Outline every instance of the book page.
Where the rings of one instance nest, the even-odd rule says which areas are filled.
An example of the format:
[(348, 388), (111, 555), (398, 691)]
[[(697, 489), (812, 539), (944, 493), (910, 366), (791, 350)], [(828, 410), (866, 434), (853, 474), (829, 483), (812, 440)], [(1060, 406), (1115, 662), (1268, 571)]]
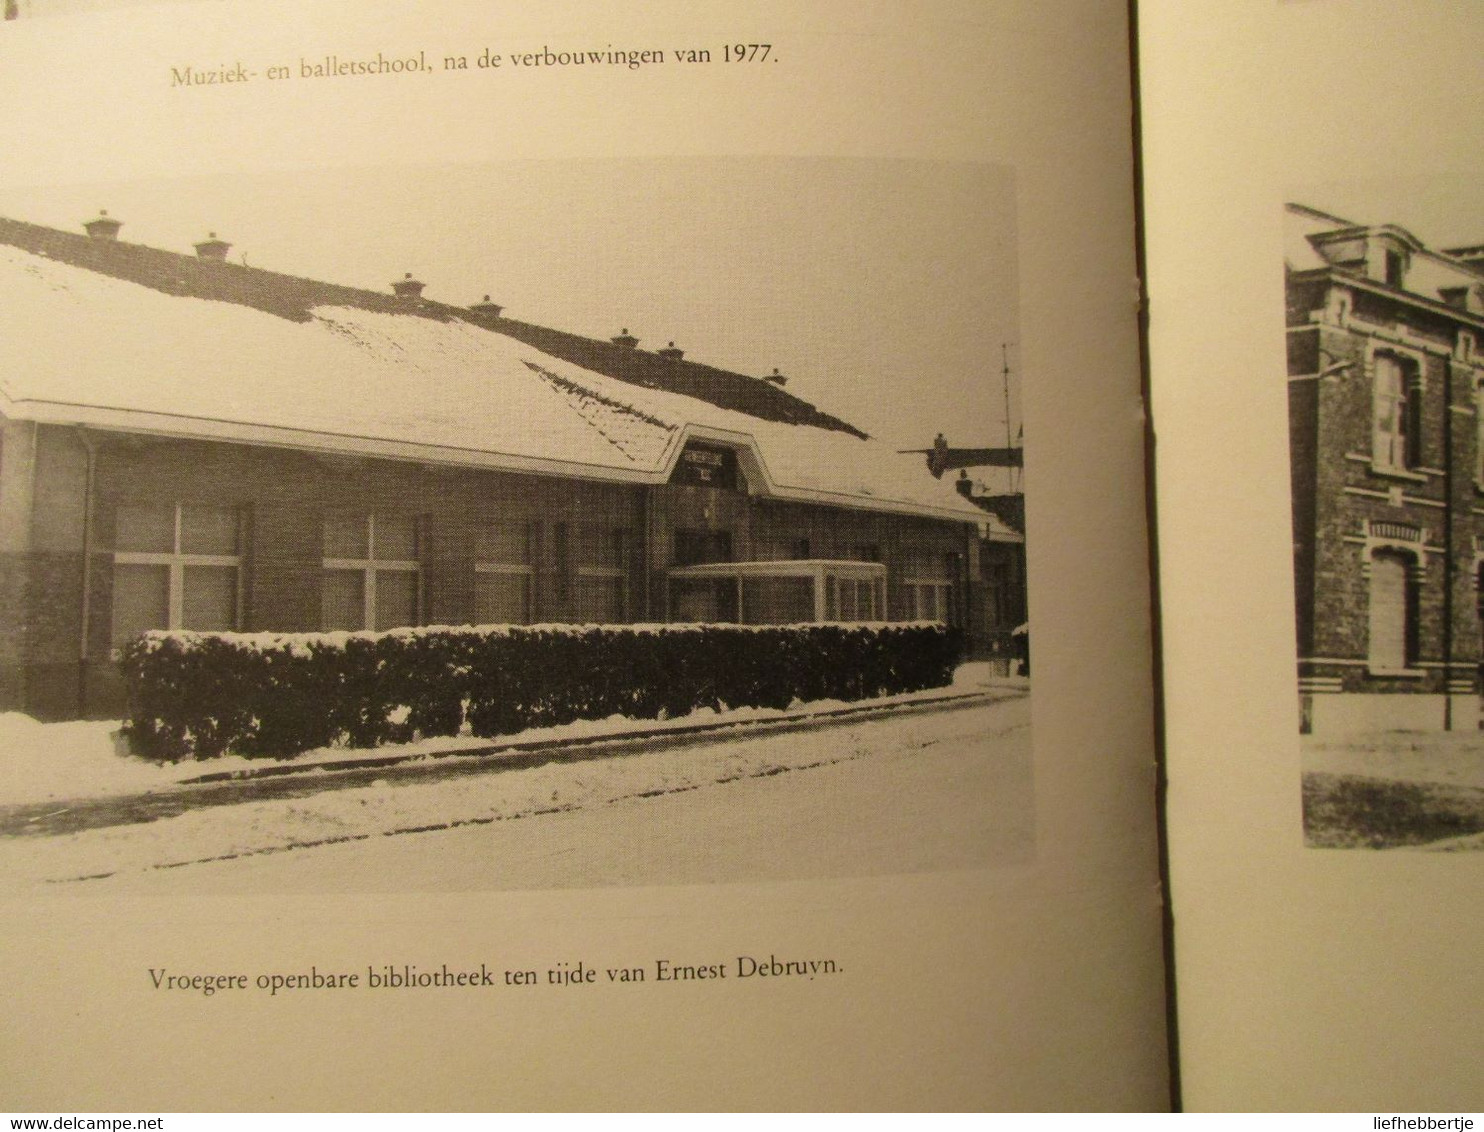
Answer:
[(1470, 49), (1482, 26), (1474, 5), (1312, 2), (1144, 6), (1140, 40), (1166, 724), (1169, 838), (1182, 1089), (1191, 1109), (1477, 1110), (1481, 1103), (1477, 936), (1484, 917), (1478, 848), (1484, 827), (1479, 721), (1479, 486), (1480, 168), (1463, 107), (1478, 106), (1482, 86)]
[(0, 267), (7, 279), (0, 528), (6, 541), (4, 967), (13, 990), (0, 1057), (15, 1109), (1152, 1108), (1167, 1103), (1126, 17), (1122, 4), (721, 5), (90, 4), (19, 0), (0, 30)]

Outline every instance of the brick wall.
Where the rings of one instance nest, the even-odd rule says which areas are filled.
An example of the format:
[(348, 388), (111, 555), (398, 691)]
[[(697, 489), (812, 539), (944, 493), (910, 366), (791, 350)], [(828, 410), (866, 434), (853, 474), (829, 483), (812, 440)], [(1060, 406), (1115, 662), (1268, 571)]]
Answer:
[[(889, 616), (906, 615), (899, 586), (909, 553), (965, 557), (971, 528), (963, 524), (751, 499), (744, 494), (703, 487), (637, 487), (216, 443), (161, 440), (45, 426), (35, 430), (34, 454), (25, 444), (26, 425), (20, 440), (0, 447), (0, 593), (9, 599), (0, 618), (0, 696), (44, 718), (117, 715), (123, 703), (113, 664), (114, 562), (120, 507), (159, 504), (235, 509), (242, 517), (240, 628), (249, 631), (317, 631), (324, 627), (324, 522), (330, 512), (416, 517), (423, 622), (465, 624), (475, 617), (475, 534), (493, 522), (520, 523), (529, 534), (533, 621), (568, 621), (576, 619), (580, 537), (585, 527), (620, 532), (626, 619), (664, 619), (663, 582), (678, 527), (731, 531), (734, 558), (751, 559), (763, 540), (809, 539), (811, 557), (850, 558), (870, 547), (889, 565)], [(87, 643), (83, 648), (83, 544), (89, 444), (94, 450)]]
[[(1320, 658), (1302, 668), (1301, 675), (1337, 679), (1345, 692), (1442, 694), (1451, 678), (1476, 688), (1481, 632), (1475, 588), (1475, 532), (1483, 529), (1484, 497), (1474, 483), (1477, 442), (1473, 370), (1450, 357), (1457, 330), (1445, 317), (1407, 302), (1341, 287), (1353, 309), (1341, 320), (1335, 296), (1306, 283), (1290, 290), (1289, 375), (1290, 436), (1292, 466), (1297, 638), (1300, 658)], [(1382, 676), (1368, 670), (1370, 591), (1368, 561), (1379, 537), (1409, 528), (1422, 533), (1417, 541), (1397, 543), (1421, 563), (1415, 572), (1418, 675)], [(1388, 470), (1373, 459), (1374, 369), (1377, 352), (1392, 352), (1417, 371), (1419, 427), (1407, 470)], [(1329, 311), (1322, 322), (1311, 322), (1311, 311)], [(1327, 371), (1324, 379), (1303, 379)]]

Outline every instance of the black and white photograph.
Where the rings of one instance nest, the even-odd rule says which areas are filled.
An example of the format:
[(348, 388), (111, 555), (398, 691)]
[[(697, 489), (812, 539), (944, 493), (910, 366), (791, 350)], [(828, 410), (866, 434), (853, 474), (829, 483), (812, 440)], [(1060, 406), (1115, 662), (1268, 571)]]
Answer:
[[(0, 737), (8, 767), (0, 803), (0, 877), (17, 891), (245, 893), (530, 889), (822, 878), (1002, 866), (1035, 857), (1014, 170), (986, 164), (843, 159), (678, 157), (334, 169), (9, 190), (0, 201), (0, 340), (26, 343), (0, 371)], [(1342, 504), (1369, 525), (1332, 549), (1411, 596), (1420, 563), (1444, 536), (1441, 517), (1411, 497), (1451, 485), (1435, 438), (1382, 468), (1361, 467), (1337, 440), (1341, 472), (1388, 476), (1397, 501), (1368, 490)], [(1476, 705), (1477, 604), (1454, 609), (1456, 673), (1433, 663), (1441, 597), (1406, 597), (1394, 664), (1420, 715)], [(1431, 322), (1481, 323), (1478, 285), (1465, 298), (1424, 303)], [(1473, 432), (1459, 492), (1475, 493)], [(1334, 361), (1308, 388), (1330, 397)], [(1333, 677), (1310, 657), (1306, 688)], [(1318, 321), (1314, 350), (1342, 331)], [(1290, 304), (1312, 273), (1294, 265)], [(1348, 622), (1322, 631), (1364, 642)], [(1401, 356), (1433, 365), (1432, 345)], [(1463, 520), (1451, 537), (1475, 553)]]
[(1286, 207), (1286, 301), (1298, 664), (1306, 842), (1314, 848), (1484, 849), (1484, 746), (1480, 710), (1481, 641), (1484, 637), (1484, 365), (1484, 217), (1476, 193), (1447, 185), (1329, 187)]

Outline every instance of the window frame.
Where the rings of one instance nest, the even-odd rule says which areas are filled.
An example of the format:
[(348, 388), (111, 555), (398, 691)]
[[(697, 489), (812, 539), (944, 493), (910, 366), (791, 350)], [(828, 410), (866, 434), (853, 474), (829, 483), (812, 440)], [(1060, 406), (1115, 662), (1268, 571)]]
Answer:
[[(1388, 346), (1373, 350), (1370, 357), (1371, 449), (1372, 470), (1379, 473), (1403, 473), (1412, 477), (1421, 465), (1422, 431), (1422, 402), (1424, 389), (1422, 360), (1417, 356)], [(1396, 374), (1395, 388), (1382, 388), (1383, 363)], [(1384, 415), (1390, 421), (1383, 427), (1383, 403), (1390, 408)]]
[[(579, 623), (629, 623), (630, 615), (629, 573), (625, 566), (631, 546), (631, 535), (627, 528), (603, 526), (599, 524), (583, 524), (579, 526), (577, 539), (579, 560), (574, 571), (574, 576), (578, 584), (574, 587), (575, 620)], [(583, 604), (583, 588), (580, 582), (585, 579), (617, 580), (618, 618), (616, 622), (589, 622)], [(588, 533), (583, 528), (598, 529), (603, 539), (612, 539), (615, 546), (617, 565), (608, 566), (583, 562), (589, 544)]]
[(1013, 620), (1010, 614), (1011, 568), (1009, 562), (997, 561), (982, 561), (981, 574), (985, 604), (986, 622), (991, 629), (1014, 628)]
[[(1420, 677), (1426, 674), (1420, 667), (1420, 632), (1421, 580), (1425, 550), (1422, 546), (1411, 546), (1395, 541), (1374, 542), (1366, 551), (1366, 670), (1372, 676), (1395, 677)], [(1402, 654), (1399, 667), (1394, 661), (1399, 658), (1377, 655), (1376, 613), (1377, 587), (1375, 565), (1383, 557), (1402, 566), (1401, 617)]]
[[(410, 573), (414, 575), (414, 619), (410, 628), (422, 625), (425, 617), (423, 575), (421, 556), (424, 542), (421, 516), (410, 516), (413, 526), (415, 559), (378, 559), (376, 543), (376, 512), (359, 513), (339, 511), (332, 514), (363, 517), (366, 524), (367, 558), (322, 558), (322, 573), (343, 572), (358, 572), (362, 574), (363, 608), (362, 629), (349, 631), (386, 631), (375, 629), (377, 589), (376, 578), (377, 573)], [(322, 548), (330, 517), (328, 513), (322, 526)], [(321, 625), (325, 625), (325, 611), (321, 609)], [(325, 626), (325, 631), (340, 631)], [(386, 512), (382, 512), (383, 519), (389, 517)]]
[[(941, 554), (929, 551), (913, 551), (907, 555), (901, 583), (908, 596), (909, 620), (937, 621), (952, 628), (956, 623), (956, 612), (953, 601), (955, 584), (954, 570), (949, 565), (947, 552)], [(924, 598), (931, 591), (936, 612), (925, 612)]]
[(1407, 257), (1400, 249), (1386, 246), (1383, 250), (1383, 280), (1387, 286), (1404, 289), (1407, 271)]
[[(871, 578), (858, 578), (829, 575), (834, 600), (832, 605), (827, 601), (827, 612), (834, 615), (827, 620), (844, 623), (877, 623), (883, 621), (880, 596), (878, 592), (879, 580)], [(846, 618), (844, 597), (846, 587), (850, 587), (853, 616)], [(863, 592), (868, 595), (867, 608), (863, 616), (860, 598)]]
[[(920, 621), (936, 621), (951, 626), (951, 597), (953, 584), (950, 580), (942, 579), (913, 577), (904, 579), (903, 584), (907, 589), (911, 599), (912, 610), (909, 620)], [(923, 598), (927, 593), (932, 593), (935, 612), (929, 613), (925, 612)]]
[[(147, 551), (113, 550), (113, 566), (165, 567), (167, 571), (167, 625), (158, 627), (166, 631), (184, 630), (185, 592), (185, 571), (191, 567), (234, 569), (233, 591), (232, 628), (226, 631), (239, 631), (244, 619), (243, 550), (245, 539), (245, 515), (242, 506), (215, 507), (211, 504), (176, 500), (172, 502), (172, 551)], [(187, 553), (182, 550), (184, 529), (183, 512), (188, 506), (231, 512), (236, 516), (236, 553), (231, 555)], [(116, 646), (121, 643), (113, 625), (109, 630)], [(150, 505), (121, 501), (120, 508)], [(118, 537), (115, 528), (115, 546)]]
[[(518, 525), (524, 530), (525, 550), (525, 563), (504, 562), (481, 556), (474, 561), (473, 568), (475, 575), (490, 575), (521, 578), (525, 580), (522, 620), (519, 624), (530, 625), (534, 618), (534, 607), (535, 571), (532, 534), (529, 523), (505, 522), (484, 525)], [(485, 623), (480, 621), (476, 618), (476, 623)]]

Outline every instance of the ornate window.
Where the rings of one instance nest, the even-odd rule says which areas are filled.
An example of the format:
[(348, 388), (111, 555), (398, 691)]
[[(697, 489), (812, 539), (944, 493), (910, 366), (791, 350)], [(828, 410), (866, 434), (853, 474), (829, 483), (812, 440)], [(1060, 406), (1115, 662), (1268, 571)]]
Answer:
[(1413, 552), (1393, 546), (1383, 546), (1372, 550), (1369, 560), (1369, 630), (1367, 655), (1368, 667), (1372, 672), (1395, 673), (1414, 668), (1418, 658), (1418, 558)]
[(1372, 456), (1374, 465), (1383, 469), (1406, 470), (1420, 463), (1420, 387), (1415, 363), (1390, 353), (1377, 352), (1373, 359), (1373, 419)]

